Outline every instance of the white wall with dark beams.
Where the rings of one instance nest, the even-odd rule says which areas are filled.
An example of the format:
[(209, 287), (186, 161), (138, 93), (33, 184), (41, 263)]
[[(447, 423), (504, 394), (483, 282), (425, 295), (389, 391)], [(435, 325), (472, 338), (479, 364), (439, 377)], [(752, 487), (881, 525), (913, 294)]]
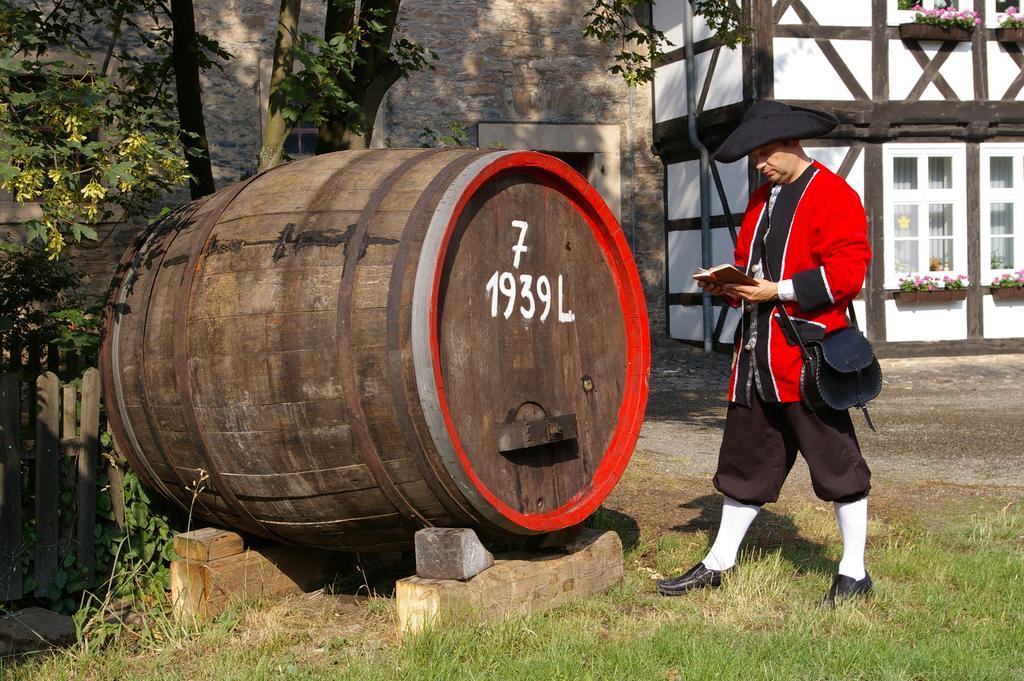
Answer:
[[(703, 33), (697, 37), (695, 63), (702, 102), (695, 111), (702, 140), (713, 150), (753, 102), (766, 97), (835, 112), (841, 124), (830, 137), (806, 143), (810, 155), (846, 178), (862, 198), (869, 218), (869, 235), (875, 257), (856, 307), (863, 326), (885, 353), (908, 354), (948, 351), (951, 343), (968, 352), (1024, 350), (1024, 304), (993, 298), (988, 288), (994, 275), (1008, 270), (992, 260), (1009, 253), (1016, 269), (1024, 268), (1024, 199), (1007, 199), (1024, 193), (1024, 45), (996, 41), (997, 9), (995, 0), (959, 0), (959, 8), (978, 10), (982, 21), (967, 40), (903, 40), (898, 25), (913, 20), (913, 12), (899, 11), (896, 0), (843, 3), (832, 0), (742, 0), (743, 18), (754, 28), (749, 42), (731, 51)], [(701, 339), (700, 298), (688, 277), (700, 260), (699, 203), (696, 154), (687, 137), (685, 65), (681, 44), (659, 68), (654, 87), (655, 148), (666, 167), (668, 317), (671, 337), (692, 341)], [(964, 274), (971, 278), (966, 300), (909, 303), (898, 294), (899, 278), (914, 274), (938, 276)], [(748, 191), (759, 182), (745, 161), (719, 167), (731, 213), (742, 213)], [(901, 229), (910, 204), (918, 206), (917, 270), (898, 271), (895, 251), (909, 249), (912, 239)], [(662, 1), (653, 15), (656, 26), (681, 40), (682, 0)], [(909, 157), (919, 158), (925, 183), (917, 189), (894, 185), (894, 165)], [(713, 184), (712, 217), (714, 259), (728, 249), (726, 221)], [(927, 165), (934, 156), (933, 166), (950, 163), (953, 174), (949, 186), (928, 186)], [(1011, 162), (1020, 164), (1021, 178), (991, 180), (988, 165)]]

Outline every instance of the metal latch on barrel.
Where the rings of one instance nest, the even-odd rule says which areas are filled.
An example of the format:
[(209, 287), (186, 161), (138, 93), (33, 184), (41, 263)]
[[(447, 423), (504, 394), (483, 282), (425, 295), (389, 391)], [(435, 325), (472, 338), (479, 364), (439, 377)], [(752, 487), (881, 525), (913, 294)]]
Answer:
[(505, 452), (519, 450), (577, 438), (577, 421), (575, 413), (557, 416), (551, 416), (535, 419), (503, 424), (499, 425), (497, 431), (498, 451)]

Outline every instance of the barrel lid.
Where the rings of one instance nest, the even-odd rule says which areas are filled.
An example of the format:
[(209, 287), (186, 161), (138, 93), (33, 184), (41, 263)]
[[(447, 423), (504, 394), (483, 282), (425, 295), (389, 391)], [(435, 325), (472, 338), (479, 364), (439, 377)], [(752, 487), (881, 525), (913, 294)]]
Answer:
[(600, 195), (575, 170), (554, 157), (534, 152), (494, 152), (469, 165), (449, 186), (434, 212), (420, 255), (413, 298), (412, 341), (421, 405), (432, 438), (444, 463), (472, 504), (493, 522), (517, 533), (552, 531), (579, 523), (598, 507), (622, 474), (636, 443), (646, 402), (650, 359), (647, 320), (639, 277), (620, 226)]

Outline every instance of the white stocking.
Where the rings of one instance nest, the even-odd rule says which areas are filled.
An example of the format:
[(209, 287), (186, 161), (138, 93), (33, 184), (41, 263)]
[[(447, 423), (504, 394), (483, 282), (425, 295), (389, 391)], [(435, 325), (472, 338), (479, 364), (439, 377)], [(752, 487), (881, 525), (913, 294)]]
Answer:
[(843, 555), (838, 568), (838, 573), (859, 580), (865, 577), (864, 557), (867, 531), (867, 498), (865, 497), (855, 502), (834, 504), (835, 513), (843, 541)]
[(708, 569), (717, 570), (725, 570), (733, 567), (741, 543), (751, 523), (760, 510), (759, 506), (744, 504), (724, 495), (720, 527), (714, 543), (709, 552), (702, 562)]

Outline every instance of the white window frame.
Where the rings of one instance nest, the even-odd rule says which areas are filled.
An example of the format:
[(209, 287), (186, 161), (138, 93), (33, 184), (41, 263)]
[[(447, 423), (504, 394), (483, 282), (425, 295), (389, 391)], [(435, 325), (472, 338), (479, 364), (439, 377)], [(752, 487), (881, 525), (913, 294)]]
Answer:
[[(990, 143), (981, 145), (980, 178), (981, 246), (980, 250), (981, 264), (981, 285), (989, 285), (996, 276), (1024, 269), (1024, 143)], [(1014, 267), (995, 269), (991, 268), (991, 214), (990, 207), (991, 203), (1013, 203), (1013, 247)], [(1013, 156), (1013, 187), (1009, 189), (994, 189), (990, 187), (990, 158), (1000, 156)]]
[[(900, 278), (916, 274), (942, 278), (947, 275), (968, 274), (967, 251), (966, 204), (966, 150), (963, 144), (908, 144), (883, 144), (883, 216), (885, 288), (898, 289)], [(932, 203), (951, 203), (953, 207), (953, 269), (944, 271), (899, 272), (895, 270), (895, 242), (896, 226), (893, 219), (893, 205), (904, 203), (923, 204)], [(953, 187), (949, 189), (928, 189), (927, 184), (927, 158), (936, 156), (948, 156), (952, 158), (952, 175)], [(914, 190), (897, 190), (893, 188), (893, 159), (898, 157), (913, 157), (918, 159), (918, 188)], [(928, 216), (923, 210), (918, 215), (919, 264), (928, 264)]]
[[(910, 23), (914, 22), (916, 12), (912, 10), (898, 10), (898, 0), (888, 0), (887, 5), (888, 11), (887, 13), (888, 25), (893, 26), (905, 23)], [(975, 10), (975, 0), (959, 0), (959, 9)], [(934, 8), (934, 0), (918, 0), (918, 2), (924, 9), (930, 9)], [(995, 0), (985, 0), (993, 8), (989, 11), (994, 13), (994, 4)]]
[[(985, 23), (987, 28), (998, 28), (1000, 23), (999, 17), (1001, 13), (998, 13), (996, 9), (996, 0), (985, 0), (986, 4), (986, 21)], [(1018, 0), (1012, 4), (1020, 10), (1023, 11), (1022, 4), (1024, 4), (1024, 0)]]

